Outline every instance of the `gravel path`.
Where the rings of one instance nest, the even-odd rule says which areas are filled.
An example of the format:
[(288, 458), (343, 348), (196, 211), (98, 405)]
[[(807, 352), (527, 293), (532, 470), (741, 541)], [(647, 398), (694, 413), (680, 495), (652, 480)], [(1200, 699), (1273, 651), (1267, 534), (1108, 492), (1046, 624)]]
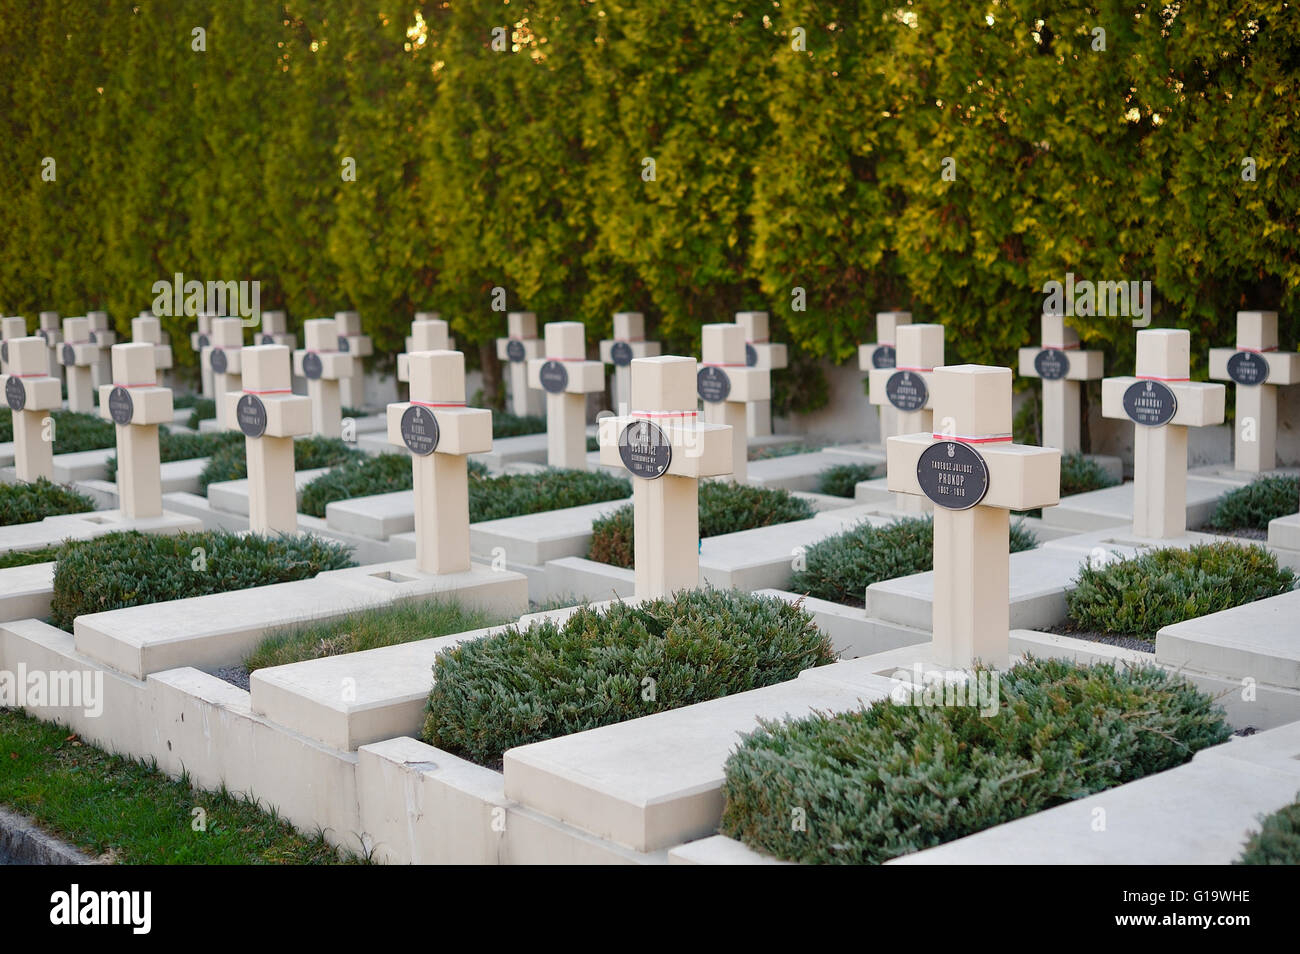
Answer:
[(1154, 641), (1149, 641), (1133, 636), (1117, 636), (1090, 631), (1075, 629), (1064, 626), (1056, 626), (1044, 631), (1078, 639), (1106, 644), (1154, 655), (1155, 649)]
[(217, 669), (213, 674), (222, 680), (246, 691), (250, 690), (250, 673), (244, 666), (234, 666)]

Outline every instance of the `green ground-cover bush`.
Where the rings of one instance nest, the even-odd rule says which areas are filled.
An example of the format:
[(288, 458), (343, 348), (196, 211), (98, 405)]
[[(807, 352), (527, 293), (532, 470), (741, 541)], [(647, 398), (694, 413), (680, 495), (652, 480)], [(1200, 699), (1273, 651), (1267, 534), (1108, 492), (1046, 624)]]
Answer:
[(803, 610), (784, 601), (732, 591), (695, 590), (633, 606), (619, 602), (599, 611), (584, 607), (560, 625), (547, 620), (462, 644), (437, 655), (424, 734), (425, 741), (486, 765), (499, 766), (505, 749), (622, 721), (792, 679), (807, 668), (826, 664), (834, 660), (829, 639)]
[[(338, 438), (326, 438), (315, 435), (294, 440), (295, 471), (337, 466), (362, 454)], [(219, 447), (211, 456), (208, 464), (200, 476), (200, 486), (205, 492), (210, 483), (247, 478), (246, 449), (242, 440)]]
[(351, 566), (350, 547), (306, 534), (270, 537), (210, 531), (165, 535), (147, 535), (132, 531), (65, 543), (58, 551), (51, 608), (53, 624), (70, 631), (76, 616), (108, 610), (310, 578), (323, 571)]
[(1235, 863), (1243, 865), (1300, 865), (1300, 800), (1280, 809), (1263, 820), (1260, 830), (1251, 834), (1241, 856)]
[[(54, 425), (54, 454), (70, 453), (114, 447), (116, 442), (115, 424), (96, 415), (62, 410), (49, 411)], [(0, 442), (11, 442), (13, 438), (12, 411), (5, 407), (0, 410)]]
[(215, 419), (216, 415), (215, 399), (198, 396), (193, 399), (191, 405), (193, 409), (187, 423), (189, 428), (197, 431), (202, 420)]
[(1060, 480), (1060, 497), (1088, 492), (1116, 485), (1117, 481), (1099, 464), (1080, 453), (1062, 454)]
[[(1119, 668), (1110, 664), (1087, 666), (1051, 659), (1026, 661), (997, 678), (998, 714), (989, 716), (973, 705), (913, 704), (884, 699), (858, 711), (765, 723), (742, 741), (725, 765), (723, 833), (779, 858), (808, 863), (877, 863), (953, 840), (1184, 763), (1199, 749), (1227, 741), (1231, 732), (1213, 699), (1179, 677), (1156, 667)], [(790, 824), (794, 808), (802, 809), (803, 825)], [(976, 685), (993, 675), (983, 669), (975, 674)]]
[[(863, 606), (866, 587), (875, 582), (927, 571), (933, 569), (933, 520), (929, 516), (903, 519), (879, 528), (865, 522), (811, 545), (804, 554), (805, 567), (794, 574), (790, 586), (791, 591), (854, 606)], [(1010, 552), (1018, 552), (1036, 547), (1038, 542), (1032, 532), (1013, 520), (1010, 530)]]
[[(815, 513), (808, 502), (792, 495), (788, 491), (736, 484), (728, 481), (704, 481), (699, 484), (698, 510), (700, 538), (810, 518)], [(588, 555), (591, 560), (625, 568), (632, 568), (634, 564), (634, 510), (629, 505), (593, 522), (593, 531)]]
[(1167, 548), (1112, 562), (1090, 561), (1082, 567), (1074, 589), (1066, 595), (1069, 620), (1080, 629), (1110, 635), (1128, 635), (1152, 641), (1162, 627), (1286, 592), (1296, 587), (1296, 574), (1278, 565), (1277, 558), (1262, 547), (1224, 542), (1182, 548)]
[(301, 661), (372, 649), (479, 629), (501, 622), (484, 612), (465, 609), (453, 602), (431, 600), (364, 611), (338, 619), (303, 624), (269, 634), (245, 660), (245, 666), (249, 671)]
[(1220, 497), (1206, 526), (1211, 529), (1228, 531), (1245, 529), (1266, 530), (1270, 521), (1278, 517), (1296, 513), (1300, 503), (1300, 478), (1286, 475), (1259, 477), (1248, 485), (1229, 491)]
[(0, 554), (0, 569), (55, 561), (59, 550), (59, 546), (51, 546), (29, 550), (9, 551)]
[(87, 512), (95, 509), (94, 501), (66, 486), (55, 483), (45, 478), (40, 478), (35, 482), (11, 484), (0, 483), (0, 526), (4, 526), (35, 522), (50, 516)]
[(817, 489), (819, 493), (848, 498), (854, 498), (857, 483), (883, 475), (883, 470), (879, 465), (861, 464), (841, 464), (829, 468), (818, 475), (818, 484)]
[(537, 434), (546, 432), (546, 423), (545, 418), (538, 416), (519, 416), (511, 413), (492, 409), (493, 439)]
[[(244, 448), (245, 437), (242, 433), (231, 431), (201, 434), (193, 434), (160, 429), (159, 438), (160, 463), (209, 457), (225, 448), (237, 448), (242, 452)], [(108, 459), (106, 480), (116, 481), (117, 459), (115, 455)]]

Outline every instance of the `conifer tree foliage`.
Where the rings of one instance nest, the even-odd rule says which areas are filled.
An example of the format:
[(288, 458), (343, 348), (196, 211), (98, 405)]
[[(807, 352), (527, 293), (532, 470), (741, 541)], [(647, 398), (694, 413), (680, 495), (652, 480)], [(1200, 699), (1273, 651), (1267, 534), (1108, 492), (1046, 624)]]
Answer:
[[(807, 355), (849, 361), (879, 309), (902, 308), (948, 326), (948, 360), (1005, 364), (1034, 337), (1048, 280), (1151, 281), (1154, 326), (1188, 327), (1205, 346), (1231, 340), (1236, 309), (1279, 309), (1284, 342), (1300, 337), (1300, 181), (1294, 131), (1300, 118), (1300, 27), (1285, 0), (1054, 7), (1018, 0), (973, 7), (959, 0), (697, 0), (441, 0), (380, 9), (364, 0), (134, 0), (130, 3), (0, 1), (0, 159), (7, 177), (0, 195), (0, 311), (11, 315), (108, 309), (123, 336), (159, 280), (261, 281), (263, 308), (287, 308), (294, 323), (347, 307), (361, 310), (382, 363), (399, 349), (415, 310), (440, 310), (473, 361), (491, 364), (506, 309), (586, 322), (593, 342), (607, 333), (612, 311), (641, 310), (669, 350), (696, 350), (700, 325), (748, 308), (771, 311), (775, 334)], [(1130, 367), (1134, 335), (1129, 318), (1096, 316), (1078, 321), (1085, 343), (1106, 349), (1116, 369)], [(181, 343), (190, 320), (165, 316), (164, 327)]]

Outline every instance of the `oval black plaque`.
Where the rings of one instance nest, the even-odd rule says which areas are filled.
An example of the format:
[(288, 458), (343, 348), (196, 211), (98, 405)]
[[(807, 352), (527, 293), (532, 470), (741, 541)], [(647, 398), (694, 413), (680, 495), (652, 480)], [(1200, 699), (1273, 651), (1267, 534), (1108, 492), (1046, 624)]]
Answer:
[(119, 386), (113, 388), (109, 395), (108, 406), (111, 419), (117, 424), (126, 425), (131, 423), (134, 411), (133, 399), (128, 389)]
[(920, 374), (905, 370), (896, 372), (890, 376), (886, 384), (886, 395), (891, 404), (899, 410), (909, 412), (923, 409), (928, 398), (928, 389), (924, 379)]
[(210, 340), (208, 335), (200, 333), (197, 340), (198, 340), (199, 348), (202, 349), (210, 346)]
[(668, 471), (672, 457), (670, 440), (658, 426), (648, 421), (633, 421), (624, 428), (619, 437), (618, 445), (620, 457), (624, 465), (633, 476), (649, 480), (660, 478)]
[(49, 336), (46, 329), (42, 328), (38, 329), (37, 333), (49, 346)]
[(1064, 350), (1051, 348), (1042, 350), (1035, 356), (1034, 363), (1035, 369), (1041, 379), (1046, 380), (1062, 380), (1069, 374), (1069, 358)]
[(97, 337), (96, 332), (90, 330), (88, 339), (89, 343), (96, 344), (97, 342)]
[(633, 351), (630, 345), (626, 342), (620, 341), (615, 341), (611, 348), (611, 359), (613, 364), (618, 367), (628, 367), (633, 359)]
[(1230, 378), (1239, 385), (1251, 386), (1264, 384), (1267, 380), (1269, 371), (1268, 361), (1260, 355), (1253, 352), (1243, 351), (1238, 351), (1229, 358), (1227, 364), (1227, 371)]
[(705, 366), (697, 373), (697, 392), (705, 402), (716, 403), (725, 401), (729, 395), (731, 387), (730, 380), (726, 372), (721, 368), (713, 366)]
[(7, 364), (8, 362), (8, 344), (6, 340), (0, 343), (0, 360)]
[(1146, 426), (1159, 426), (1167, 424), (1175, 415), (1177, 410), (1177, 401), (1173, 391), (1160, 382), (1147, 380), (1136, 382), (1128, 387), (1123, 396), (1123, 409), (1131, 420), (1138, 424)]
[(241, 431), (249, 438), (258, 438), (264, 435), (267, 425), (267, 412), (264, 404), (258, 396), (250, 394), (244, 394), (237, 403), (236, 412), (236, 419)]
[(522, 342), (517, 339), (510, 339), (507, 344), (506, 352), (508, 360), (513, 363), (523, 362), (526, 356), (526, 350)]
[(338, 338), (338, 343), (337, 347), (338, 351), (346, 353), (350, 351), (350, 344), (347, 337), (341, 334)]
[(276, 344), (274, 336), (268, 333), (264, 333), (261, 338), (261, 345), (272, 345)]
[(758, 365), (758, 353), (751, 343), (747, 343), (745, 351), (746, 355), (746, 367), (754, 367)]
[(6, 400), (11, 410), (20, 411), (24, 409), (26, 400), (25, 387), (23, 381), (14, 375), (10, 375), (6, 380), (5, 393)]
[(411, 452), (418, 456), (426, 456), (434, 452), (439, 440), (439, 428), (435, 417), (429, 409), (419, 405), (411, 405), (403, 414), (400, 425), (403, 441)]
[(314, 352), (307, 352), (304, 356), (302, 365), (304, 376), (312, 381), (320, 378), (323, 372), (323, 366), (319, 355)]
[(210, 358), (211, 370), (217, 374), (226, 374), (228, 363), (227, 357), (223, 349), (216, 348), (211, 351)]
[(926, 448), (918, 458), (917, 477), (924, 494), (937, 505), (950, 510), (965, 510), (978, 505), (988, 491), (989, 471), (981, 454), (969, 445), (955, 441), (941, 441)]
[(568, 375), (567, 370), (561, 362), (551, 360), (544, 363), (540, 369), (539, 374), (540, 383), (545, 391), (554, 394), (563, 393), (568, 384)]
[(896, 350), (894, 346), (890, 345), (878, 345), (872, 355), (872, 367), (878, 369), (894, 368), (896, 365)]
[(75, 365), (76, 361), (75, 351), (72, 345), (66, 343), (62, 349), (62, 363), (66, 366), (71, 366)]

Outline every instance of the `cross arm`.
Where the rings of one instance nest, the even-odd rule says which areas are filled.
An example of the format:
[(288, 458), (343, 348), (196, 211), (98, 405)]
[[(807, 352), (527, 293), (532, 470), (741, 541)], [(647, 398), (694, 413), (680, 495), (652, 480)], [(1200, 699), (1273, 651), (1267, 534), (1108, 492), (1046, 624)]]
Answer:
[[(347, 353), (333, 352), (316, 352), (322, 366), (321, 378), (332, 380), (350, 376), (353, 356)], [(302, 349), (293, 352), (293, 369), (295, 374), (301, 377), (305, 377), (303, 362), (310, 350)]]
[[(1080, 381), (1100, 379), (1104, 373), (1104, 352), (1096, 350), (1081, 350), (1053, 349), (1062, 351), (1068, 356), (1069, 367), (1064, 380)], [(1048, 349), (1039, 347), (1019, 348), (1018, 355), (1018, 375), (1025, 377), (1040, 377), (1035, 365), (1035, 360), (1040, 352)]]
[[(463, 455), (488, 452), (492, 446), (492, 411), (480, 408), (429, 408), (438, 426), (439, 438), (435, 453)], [(387, 406), (387, 432), (389, 442), (399, 447), (406, 447), (401, 430), (401, 419), (408, 409), (413, 406), (410, 402), (392, 403)]]
[[(1266, 362), (1269, 369), (1265, 384), (1280, 385), (1289, 385), (1300, 383), (1300, 352), (1271, 351), (1258, 353), (1258, 357)], [(1240, 349), (1230, 348), (1210, 348), (1209, 375), (1212, 379), (1226, 381), (1231, 379), (1227, 370), (1228, 360)]]
[[(129, 425), (141, 425), (171, 424), (173, 420), (173, 396), (170, 388), (162, 387), (132, 387), (127, 389), (132, 399), (132, 416)], [(104, 384), (99, 387), (99, 416), (106, 420), (112, 420), (109, 397), (118, 385)]]
[[(263, 404), (266, 415), (266, 428), (264, 434), (269, 437), (294, 437), (310, 433), (312, 429), (311, 414), (311, 401), (310, 397), (291, 394), (263, 394), (254, 396)], [(225, 412), (226, 430), (241, 431), (238, 421), (238, 404), (245, 395), (243, 391), (231, 391), (222, 396), (226, 404)]]
[(529, 360), (539, 356), (541, 339), (512, 339), (507, 337), (496, 339), (498, 360), (509, 361), (507, 350), (511, 341), (516, 340), (524, 347), (524, 360)]
[[(721, 476), (732, 473), (733, 467), (731, 426), (700, 423), (683, 423), (679, 420), (660, 418), (652, 421), (664, 434), (673, 450), (667, 475), (695, 478)], [(602, 466), (623, 466), (618, 444), (620, 435), (629, 424), (648, 419), (631, 416), (605, 416), (598, 421), (598, 438), (600, 449), (600, 462)]]
[[(655, 357), (661, 355), (661, 342), (643, 341), (632, 342), (625, 342), (631, 350), (633, 358)], [(607, 364), (613, 364), (612, 349), (618, 339), (604, 339), (599, 342), (600, 362)]]
[[(605, 369), (600, 361), (566, 361), (561, 362), (567, 373), (567, 382), (564, 393), (589, 393), (605, 390)], [(540, 378), (540, 371), (547, 362), (555, 359), (539, 357), (528, 360), (528, 387), (543, 390)]]
[[(1179, 426), (1209, 426), (1223, 423), (1225, 415), (1225, 401), (1226, 389), (1224, 385), (1205, 382), (1161, 382), (1173, 391), (1177, 402), (1176, 414), (1168, 423)], [(1129, 419), (1123, 407), (1123, 396), (1128, 387), (1143, 380), (1135, 377), (1118, 377), (1103, 379), (1102, 408), (1104, 418)]]
[[(978, 505), (1013, 510), (1027, 510), (1059, 503), (1061, 453), (1058, 449), (1005, 443), (974, 446), (988, 465), (988, 491)], [(930, 434), (921, 433), (892, 437), (887, 440), (887, 483), (889, 491), (923, 495), (917, 472), (917, 465), (923, 451), (938, 442)]]
[[(876, 405), (890, 404), (886, 389), (889, 379), (900, 369), (892, 368), (871, 368), (869, 376), (869, 402)], [(929, 387), (930, 383), (924, 372), (909, 372), (918, 376), (926, 383), (927, 389), (926, 401), (921, 409), (932, 409), (933, 389)]]

